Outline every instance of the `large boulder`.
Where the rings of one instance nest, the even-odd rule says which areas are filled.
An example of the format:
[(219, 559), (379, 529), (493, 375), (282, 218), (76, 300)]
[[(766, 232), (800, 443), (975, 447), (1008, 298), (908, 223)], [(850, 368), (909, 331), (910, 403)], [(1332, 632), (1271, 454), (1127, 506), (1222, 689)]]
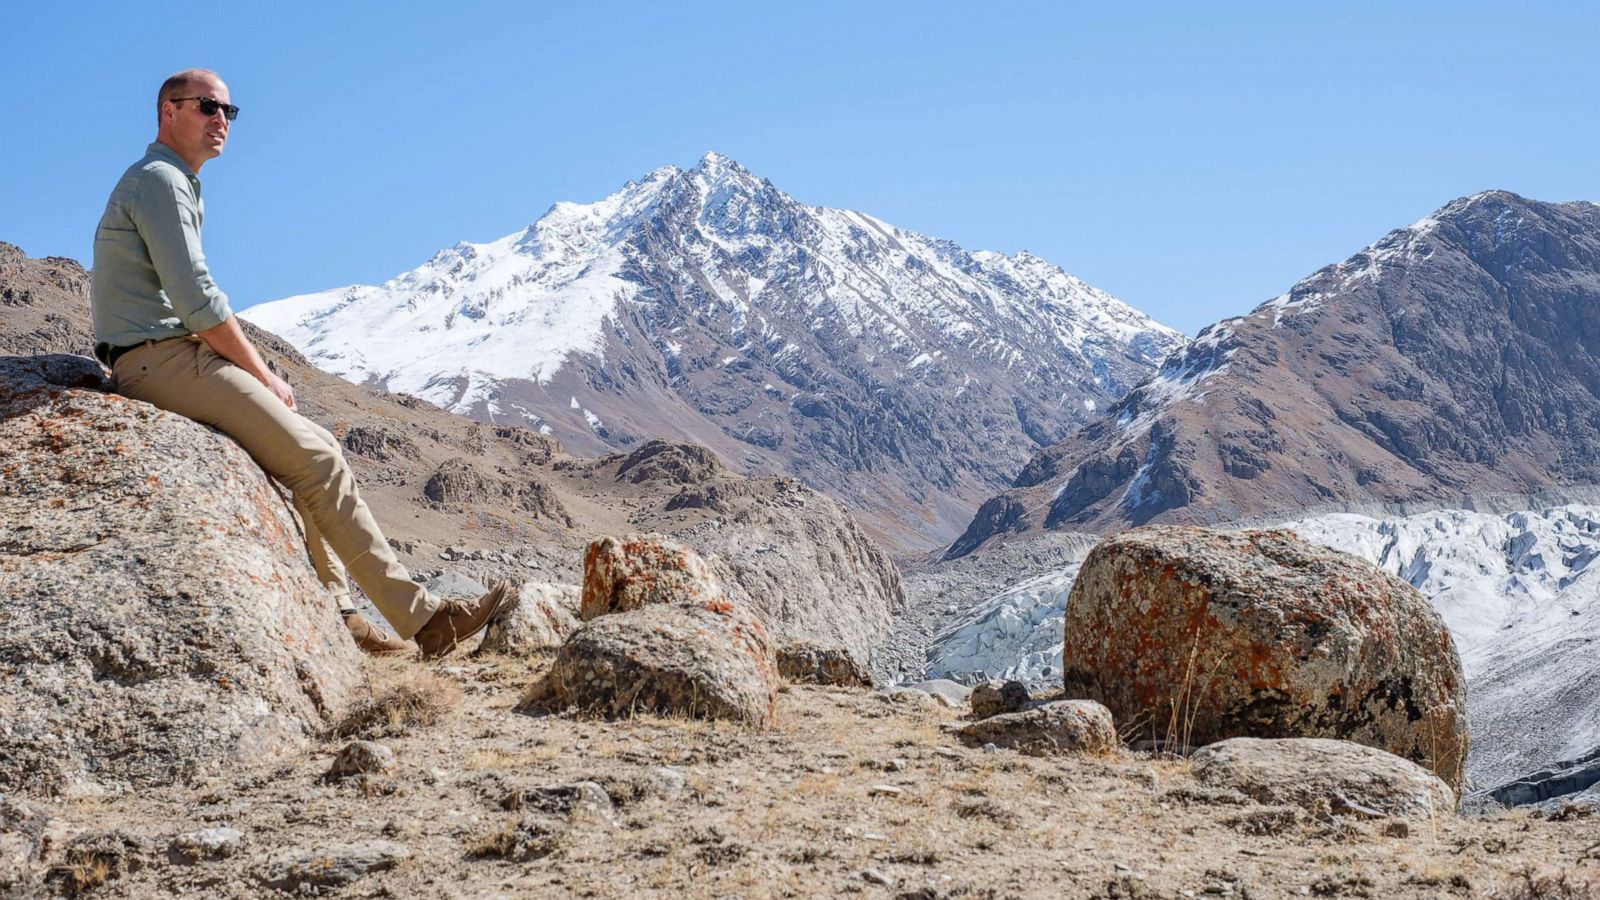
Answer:
[(777, 664), (766, 626), (716, 565), (686, 547), (654, 534), (620, 539), (606, 537), (592, 543), (587, 550), (580, 617), (586, 621), (566, 639), (546, 676), (524, 697), (527, 704), (574, 708), (615, 718), (641, 711), (768, 724), (773, 720), (778, 684)]
[(1063, 659), (1067, 694), (1105, 702), (1117, 719), (1160, 740), (1195, 746), (1234, 737), (1325, 737), (1349, 740), (1388, 751), (1429, 768), (1459, 791), (1468, 741), (1464, 679), (1456, 650), (1442, 619), (1413, 587), (1352, 556), (1312, 545), (1285, 531), (1222, 532), (1199, 528), (1149, 527), (1121, 533), (1098, 544), (1082, 565), (1065, 612)]
[(557, 708), (576, 707), (583, 712), (614, 718), (641, 712), (771, 724), (776, 704), (777, 673), (764, 626), (746, 607), (724, 602), (703, 605), (656, 605), (605, 616), (584, 624), (562, 645), (545, 680), (528, 699)]
[(0, 357), (0, 673), (0, 791), (55, 797), (164, 785), (228, 765), (256, 761), (302, 745), (339, 715), (358, 685), (359, 654), (309, 564), (298, 525), (287, 501), (234, 441), (186, 419), (110, 393), (99, 365), (78, 356)]
[(1328, 739), (1268, 739), (1236, 738), (1209, 745), (1191, 756), (1192, 774), (1203, 785), (1234, 790), (1266, 805), (1293, 805), (1315, 812), (1429, 820), (1440, 813), (1455, 812), (1457, 796), (1439, 777), (1409, 761), (1369, 746)]

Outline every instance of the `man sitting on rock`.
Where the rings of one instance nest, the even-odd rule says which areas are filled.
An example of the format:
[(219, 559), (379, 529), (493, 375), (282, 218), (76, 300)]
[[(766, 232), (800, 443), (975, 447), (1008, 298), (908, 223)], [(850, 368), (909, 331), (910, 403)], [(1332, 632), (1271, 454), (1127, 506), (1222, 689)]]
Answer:
[[(298, 413), (292, 387), (270, 370), (244, 332), (206, 266), (200, 239), (204, 209), (198, 172), (205, 162), (221, 154), (239, 108), (231, 105), (228, 88), (214, 72), (194, 68), (169, 76), (158, 93), (158, 134), (142, 158), (125, 171), (112, 193), (95, 234), (91, 300), (97, 357), (113, 369), (119, 393), (219, 429), (239, 443), (266, 472), (288, 487), (303, 521), (313, 562), (322, 582), (343, 588), (347, 571), (403, 639), (390, 638), (352, 611), (345, 619), (358, 643), (371, 653), (409, 650), (409, 637), (426, 657), (442, 655), (484, 627), (506, 602), (511, 591), (503, 581), (477, 600), (440, 600), (413, 582), (392, 551), (358, 492), (354, 477), (333, 435)], [(343, 564), (328, 556), (324, 541)]]

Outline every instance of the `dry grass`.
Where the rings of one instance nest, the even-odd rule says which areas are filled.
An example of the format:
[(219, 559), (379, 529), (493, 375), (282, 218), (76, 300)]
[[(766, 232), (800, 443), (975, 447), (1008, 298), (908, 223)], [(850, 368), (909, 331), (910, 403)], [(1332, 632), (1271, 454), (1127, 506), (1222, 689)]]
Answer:
[(69, 856), (67, 863), (61, 870), (65, 877), (65, 886), (70, 896), (76, 896), (104, 885), (112, 878), (113, 864), (104, 857), (96, 853), (76, 852)]
[(370, 697), (358, 702), (332, 731), (334, 737), (358, 737), (367, 739), (400, 736), (415, 728), (425, 728), (438, 722), (463, 701), (463, 692), (456, 683), (424, 669), (414, 668), (374, 691)]
[(525, 862), (553, 855), (562, 848), (564, 832), (561, 828), (534, 818), (511, 815), (468, 843), (467, 854), (475, 858), (497, 858), (515, 862)]
[(1527, 866), (1509, 877), (1487, 895), (1494, 900), (1591, 900), (1600, 894), (1600, 884), (1589, 878), (1574, 875), (1566, 871), (1543, 871)]
[[(581, 890), (593, 897), (746, 896), (1104, 897), (1107, 884), (1119, 883), (1152, 897), (1203, 896), (1212, 882), (1238, 883), (1234, 896), (1368, 896), (1414, 900), (1481, 894), (1496, 885), (1505, 899), (1584, 897), (1600, 867), (1580, 860), (1594, 840), (1593, 821), (1554, 823), (1523, 811), (1484, 821), (1441, 815), (1435, 825), (1414, 821), (1407, 837), (1385, 836), (1373, 822), (1342, 834), (1319, 822), (1195, 784), (1187, 762), (1159, 757), (1030, 757), (965, 749), (941, 728), (950, 711), (887, 705), (872, 694), (797, 687), (782, 695), (776, 731), (655, 715), (617, 721), (513, 714), (505, 708), (527, 669), (522, 661), (488, 657), (458, 667), (373, 666), (374, 696), (347, 729), (397, 732), (388, 742), (410, 770), (427, 775), (379, 797), (322, 782), (327, 747), (292, 765), (231, 774), (197, 806), (193, 791), (148, 792), (117, 799), (85, 816), (99, 823), (192, 821), (232, 812), (262, 853), (299, 845), (334, 829), (355, 839), (401, 840), (414, 854), (410, 864), (365, 877), (365, 896), (565, 896)], [(201, 879), (250, 879), (252, 859), (245, 855), (189, 870), (162, 866), (108, 875), (115, 886), (96, 895), (207, 894)], [(506, 792), (581, 781), (599, 782), (617, 807), (612, 820), (600, 821), (501, 809)], [(1563, 874), (1522, 873), (1520, 853), (1534, 854), (1570, 866)], [(462, 687), (449, 702), (418, 714), (418, 706), (451, 678)], [(900, 796), (867, 796), (877, 782), (901, 787)], [(894, 882), (887, 890), (862, 879), (869, 867)], [(682, 788), (660, 779), (661, 766), (674, 766)], [(1512, 846), (1501, 853), (1471, 851), (1497, 841)]]
[(516, 770), (530, 768), (564, 756), (568, 752), (549, 743), (524, 751), (495, 748), (473, 750), (466, 756), (464, 764), (466, 769), (473, 771), (500, 770)]

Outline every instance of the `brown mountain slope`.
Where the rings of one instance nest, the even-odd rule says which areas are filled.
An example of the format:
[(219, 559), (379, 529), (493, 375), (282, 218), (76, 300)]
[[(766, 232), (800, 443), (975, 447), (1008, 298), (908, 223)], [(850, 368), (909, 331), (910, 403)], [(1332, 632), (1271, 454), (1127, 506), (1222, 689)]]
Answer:
[[(246, 324), (264, 355), (294, 386), (301, 411), (341, 438), (367, 501), (412, 573), (427, 575), (444, 566), (485, 580), (513, 574), (540, 580), (579, 582), (583, 545), (600, 535), (652, 531), (674, 534), (693, 547), (723, 556), (782, 637), (804, 637), (846, 645), (864, 656), (886, 637), (891, 612), (905, 602), (898, 571), (884, 550), (836, 503), (791, 479), (734, 475), (705, 447), (650, 441), (632, 451), (593, 459), (568, 455), (557, 441), (526, 428), (480, 424), (415, 398), (365, 389), (316, 369), (283, 340)], [(88, 353), (91, 345), (86, 272), (71, 259), (29, 259), (15, 246), (0, 242), (0, 354)]]
[(1362, 504), (1454, 504), (1493, 494), (1560, 496), (1563, 488), (1600, 484), (1600, 206), (1588, 202), (1542, 203), (1500, 191), (1459, 199), (1410, 227), (1399, 229), (1342, 263), (1324, 268), (1249, 314), (1214, 324), (1098, 421), (1033, 457), (1010, 490), (986, 502), (948, 556), (960, 556), (995, 538), (1047, 529), (1101, 531), (1150, 522), (1204, 523)]

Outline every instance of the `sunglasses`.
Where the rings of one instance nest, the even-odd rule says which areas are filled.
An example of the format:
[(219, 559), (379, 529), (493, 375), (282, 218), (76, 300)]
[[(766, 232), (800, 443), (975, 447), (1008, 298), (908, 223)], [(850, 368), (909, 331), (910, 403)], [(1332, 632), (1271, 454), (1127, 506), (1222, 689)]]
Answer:
[(239, 107), (229, 104), (225, 104), (211, 97), (196, 96), (198, 97), (191, 97), (171, 98), (171, 102), (175, 103), (190, 100), (197, 101), (198, 107), (202, 114), (209, 117), (216, 114), (219, 109), (223, 111), (227, 121), (235, 121), (239, 112)]

